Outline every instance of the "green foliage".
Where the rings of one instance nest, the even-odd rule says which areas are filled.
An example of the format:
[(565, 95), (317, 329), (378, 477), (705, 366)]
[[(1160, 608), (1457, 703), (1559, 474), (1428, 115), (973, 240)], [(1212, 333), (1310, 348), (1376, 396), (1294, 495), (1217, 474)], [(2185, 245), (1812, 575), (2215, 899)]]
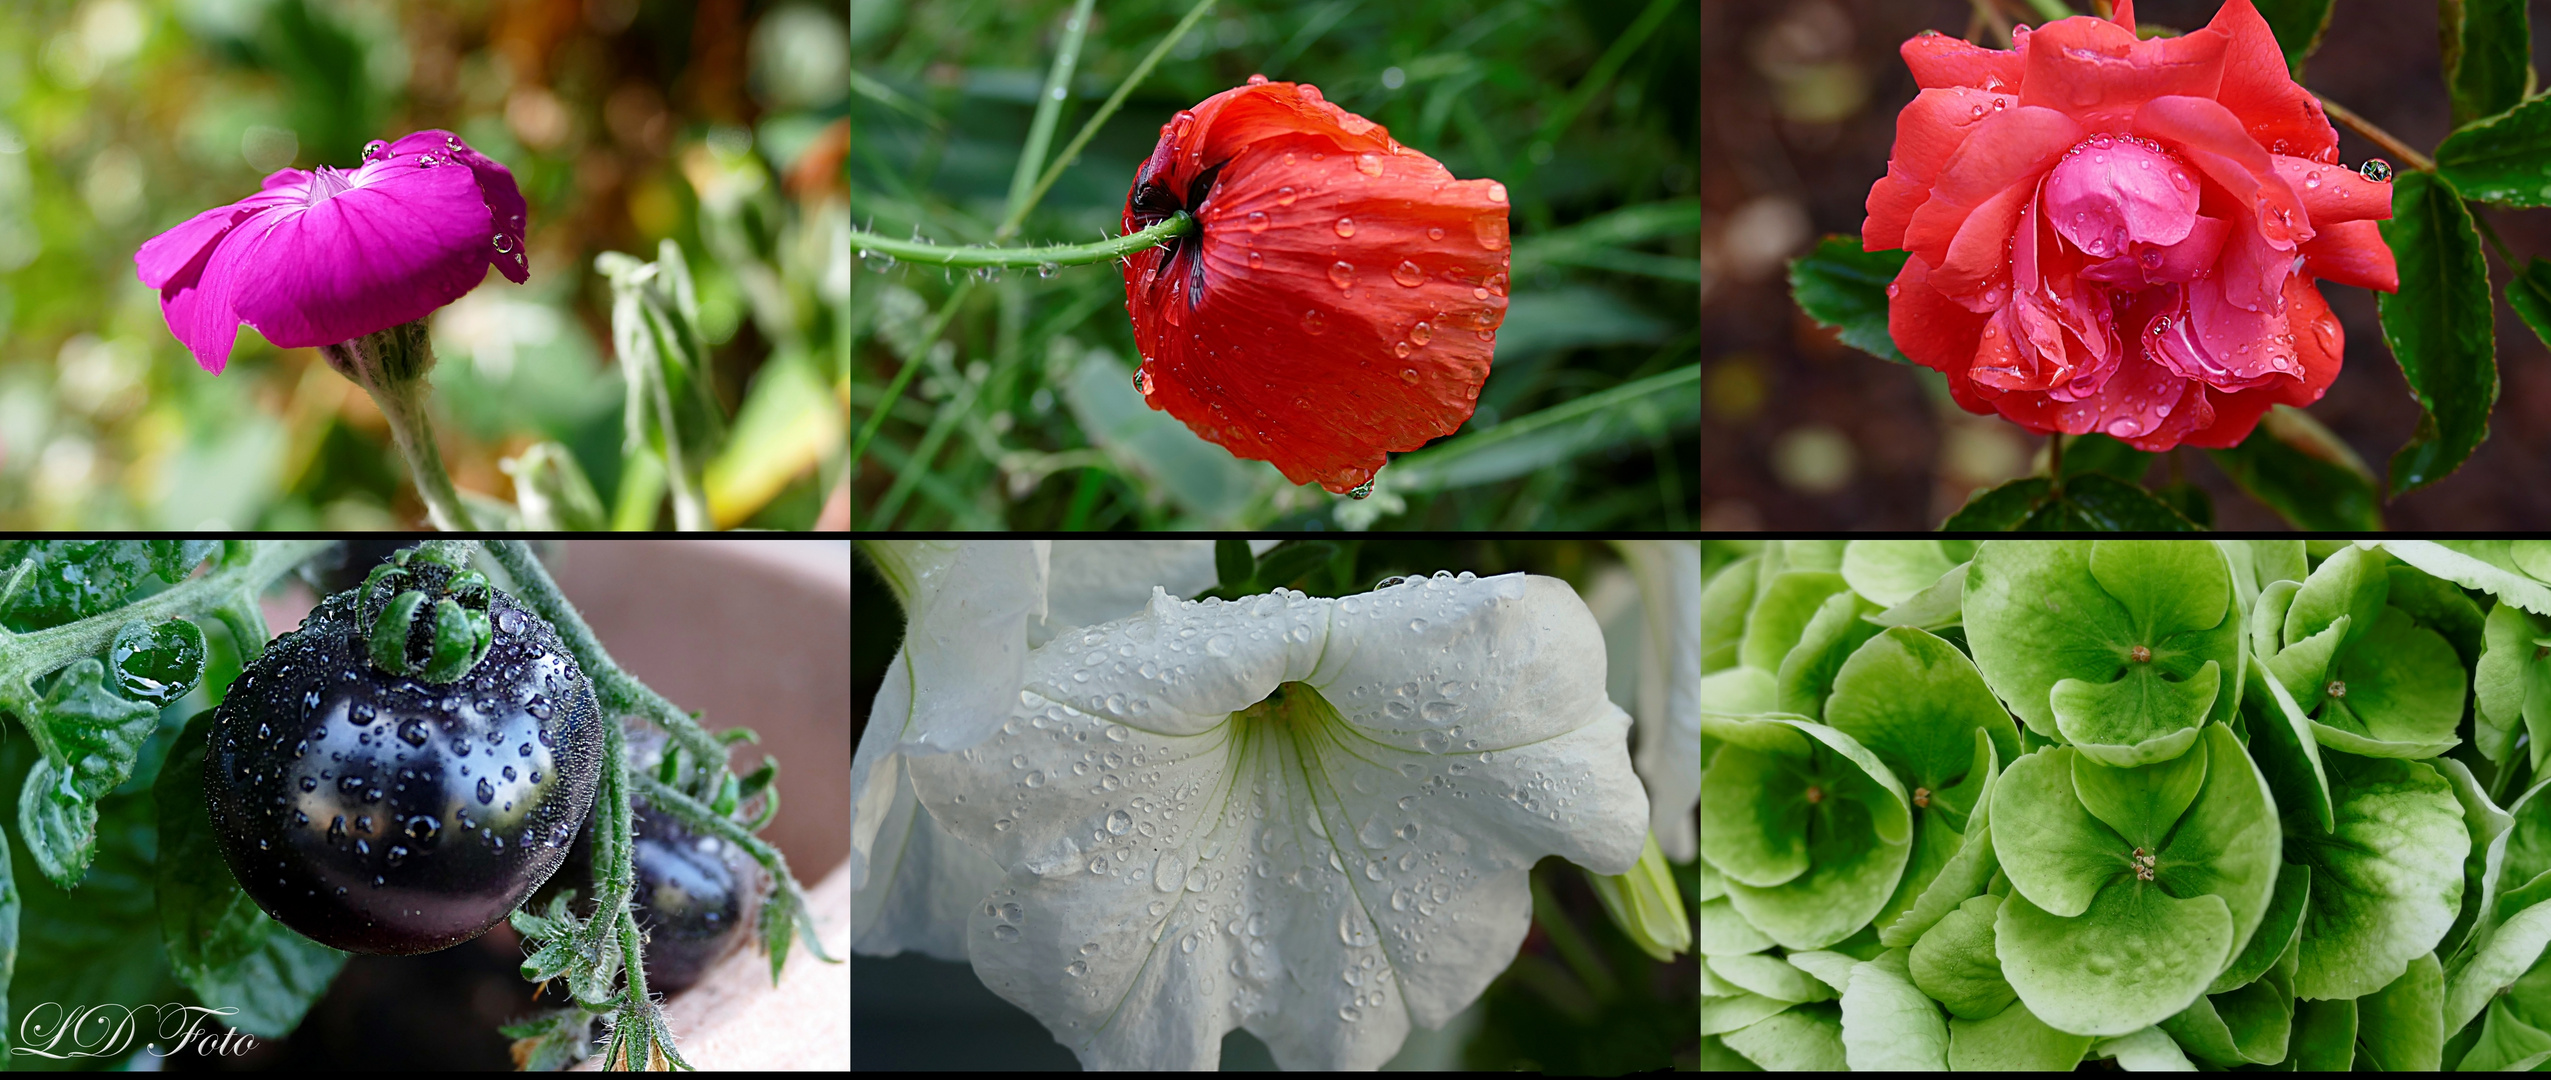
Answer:
[[(2270, 409), (2250, 435), (2234, 448), (2208, 451), (2209, 458), (2248, 495), (2266, 505), (2300, 529), (2323, 532), (2380, 530), (2383, 526), (2380, 511), (2381, 493), (2379, 482), (2350, 448), (2305, 412), (2279, 404)], [(2551, 293), (2546, 293), (2545, 312), (2551, 312)]]
[(2531, 34), (2524, 0), (2450, 0), (2440, 5), (2440, 35), (2454, 122), (2458, 125), (2502, 112), (2524, 98), (2534, 77), (2530, 62)]
[(2332, 0), (2258, 0), (2256, 6), (2277, 39), (2288, 64), (2291, 76), (2298, 81), (2303, 78), (2305, 61), (2317, 48), (2328, 25), (2333, 5)]
[[(2551, 617), (2536, 612), (2551, 574), (2551, 544), (2528, 541), (2207, 542), (2203, 541), (1853, 541), (1835, 561), (1820, 548), (1777, 541), (1720, 568), (1704, 588), (1703, 621), (1739, 643), (1705, 684), (1702, 882), (1703, 1028), (1728, 1055), (1764, 1067), (1927, 1068), (2064, 1068), (2098, 1057), (2132, 1068), (2531, 1068), (2551, 1050), (2551, 784), (2524, 788), (2505, 811), (2493, 786), (2535, 772), (2532, 713)], [(1785, 933), (1795, 913), (1746, 901), (1749, 880), (1801, 881), (1863, 863), (1878, 837), (1818, 845), (1813, 824), (1794, 825), (1806, 777), (1842, 777), (1838, 748), (1856, 749), (1901, 778), (1917, 837), (1896, 889), (1921, 895), (1850, 927), (1825, 920), (1810, 941)], [(1773, 687), (1797, 649), (1818, 647), (1799, 610), (1858, 610), (1872, 624), (1959, 581), (1953, 637), (1898, 624), (1854, 647), (1816, 721), (1778, 713)], [(1925, 854), (1922, 833), (1950, 834), (1959, 793), (1995, 764), (1954, 851)], [(2018, 755), (2001, 756), (1991, 726), (2005, 708), (2024, 725)], [(2090, 690), (2135, 684), (2141, 670), (2156, 684), (2114, 705)]]
[(2391, 460), (2389, 490), (2393, 497), (2432, 483), (2457, 469), (2486, 435), (2487, 420), (2498, 393), (2488, 275), (2473, 220), (2454, 184), (2442, 175), (2407, 170), (2395, 180), (2394, 218), (2381, 223), (2381, 232), (2394, 251), (2400, 273), (2400, 291), (2377, 297), (2386, 339), (2422, 408), (2414, 436)]
[(1857, 236), (1827, 236), (1810, 253), (1791, 262), (1790, 279), (1799, 307), (1823, 325), (1836, 328), (1843, 343), (1898, 364), (1911, 364), (1894, 343), (1888, 329), (1888, 287), (1910, 255), (1903, 250), (1863, 251)]

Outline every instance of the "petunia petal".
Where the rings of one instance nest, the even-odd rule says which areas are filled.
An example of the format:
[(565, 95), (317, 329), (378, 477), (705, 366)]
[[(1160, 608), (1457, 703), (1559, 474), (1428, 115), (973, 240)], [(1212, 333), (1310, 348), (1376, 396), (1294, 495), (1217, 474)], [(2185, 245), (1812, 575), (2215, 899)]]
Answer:
[[(1045, 614), (1028, 622), (1027, 644), (1032, 649), (1068, 630), (1129, 616), (1144, 609), (1156, 584), (1175, 599), (1184, 599), (1213, 586), (1217, 579), (1213, 540), (1125, 540), (1121, 541), (1066, 541), (1052, 547)], [(1262, 554), (1282, 542), (1274, 539), (1248, 540), (1253, 554)]]
[[(1287, 1068), (1374, 1067), (1396, 1051), (1410, 1023), (1439, 1026), (1477, 995), (1514, 954), (1529, 919), (1525, 875), (1538, 856), (1555, 853), (1614, 873), (1635, 863), (1649, 814), (1623, 743), (1629, 717), (1603, 697), (1601, 635), (1575, 593), (1551, 578), (1429, 579), (1338, 601), (1275, 593), (1234, 603), (1154, 600), (1145, 613), (1051, 642), (1030, 656), (1027, 692), (1000, 734), (973, 750), (914, 762), (915, 789), (932, 815), (1010, 870), (1009, 882), (972, 915), (970, 955), (985, 984), (1035, 1015), (1089, 1067), (1210, 1068), (1229, 1027), (1247, 1026)], [(1285, 682), (1303, 685), (1274, 703), (1266, 700)]]
[[(888, 957), (909, 950), (945, 960), (966, 960), (965, 930), (971, 909), (1000, 886), (1005, 875), (990, 859), (947, 833), (929, 813), (920, 810), (904, 755), (895, 752), (878, 761), (856, 810), (861, 819), (877, 823), (859, 868), (866, 870), (866, 882), (853, 896), (853, 952)], [(877, 702), (891, 714), (901, 708), (888, 698), (910, 691), (902, 684), (905, 657), (897, 655)], [(861, 740), (882, 730), (891, 743), (891, 726), (872, 726)]]
[[(1641, 640), (1641, 680), (1636, 707), (1640, 743), (1634, 764), (1648, 785), (1651, 807), (1650, 827), (1663, 851), (1676, 862), (1694, 859), (1698, 849), (1692, 810), (1698, 801), (1699, 755), (1699, 643), (1700, 555), (1697, 541), (1615, 540), (1613, 545), (1621, 551), (1639, 582), (1645, 633)], [(1607, 641), (1608, 648), (1619, 649), (1620, 643)]]

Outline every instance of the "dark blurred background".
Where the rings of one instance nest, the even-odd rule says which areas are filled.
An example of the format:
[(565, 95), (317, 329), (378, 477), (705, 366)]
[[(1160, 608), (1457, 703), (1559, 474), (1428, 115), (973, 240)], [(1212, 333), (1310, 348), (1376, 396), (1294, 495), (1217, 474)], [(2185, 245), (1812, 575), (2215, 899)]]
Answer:
[(847, 294), (847, 251), (832, 259), (846, 221), (847, 7), (835, 1), (757, 0), (13, 0), (0, 7), (0, 526), (173, 529), (415, 527), (423, 513), (374, 403), (307, 349), (277, 349), (246, 329), (224, 375), (203, 372), (167, 330), (156, 293), (137, 282), (132, 255), (143, 241), (201, 211), (253, 193), (279, 167), (355, 166), (368, 140), (445, 127), (512, 170), (529, 204), (529, 284), (490, 280), (430, 319), (437, 354), (432, 405), (447, 464), (460, 488), (504, 499), (512, 490), (498, 462), (541, 440), (565, 443), (610, 507), (621, 476), (623, 383), (610, 346), (610, 292), (591, 266), (608, 249), (655, 259), (659, 240), (679, 242), (694, 269), (721, 402), (737, 433), (709, 470), (710, 501), (720, 523), (806, 528), (839, 472), (848, 387), (826, 319)]
[[(1868, 187), (1885, 173), (1897, 113), (1917, 90), (1896, 49), (1925, 28), (1964, 37), (1977, 5), (1951, 0), (1707, 0), (1703, 4), (1703, 310), (1703, 529), (1933, 529), (1975, 490), (2026, 472), (2047, 441), (1997, 417), (1974, 417), (1953, 405), (1938, 374), (1880, 360), (1839, 343), (1791, 302), (1785, 264), (1826, 233), (1859, 234)], [(2540, 463), (2551, 456), (2551, 376), (2543, 343), (2501, 303), (2496, 328), (2502, 389), (2487, 439), (2460, 472), (2384, 507), (2386, 525), (2406, 529), (2538, 528), (2551, 521), (2551, 486), (2539, 482)], [(2449, 132), (2433, 4), (2341, 0), (2301, 82), (2426, 152)], [(2373, 293), (2324, 282), (2319, 287), (2343, 322), (2347, 346), (2342, 374), (2310, 413), (2343, 439), (2378, 474), (2411, 433), (2419, 413), (2376, 322)], [(2180, 448), (2155, 465), (2153, 478), (2185, 477), (2210, 493), (2220, 529), (2284, 529), (2282, 519), (2240, 493), (2197, 449)], [(2475, 208), (2520, 258), (2551, 253), (2551, 214)], [(2187, 30), (2205, 26), (2220, 5), (2210, 0), (2157, 0), (2136, 4), (2137, 22)], [(2382, 152), (2340, 126), (2341, 160), (2356, 164)], [(2531, 4), (2537, 55), (2544, 48), (2551, 3)], [(2510, 272), (2492, 253), (2491, 274), (2502, 286)]]

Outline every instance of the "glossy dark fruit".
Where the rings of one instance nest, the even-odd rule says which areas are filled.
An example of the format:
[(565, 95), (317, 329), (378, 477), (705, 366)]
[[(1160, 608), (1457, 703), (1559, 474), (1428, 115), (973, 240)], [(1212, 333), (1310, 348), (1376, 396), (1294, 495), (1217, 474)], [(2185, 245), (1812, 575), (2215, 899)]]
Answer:
[[(594, 798), (603, 747), (602, 721), (591, 686), (549, 623), (483, 583), (447, 592), (453, 572), (419, 558), (378, 590), (353, 589), (328, 598), (296, 630), (280, 637), (231, 685), (217, 712), (204, 763), (207, 808), (228, 864), (240, 884), (267, 913), (308, 938), (348, 951), (382, 954), (424, 953), (470, 940), (503, 919), (562, 864)], [(396, 593), (410, 589), (472, 605), (494, 631), (485, 656), (457, 680), (443, 685), (383, 671), (367, 652), (371, 626)], [(425, 650), (437, 604), (427, 603), (409, 628), (412, 659)]]
[[(640, 928), (648, 935), (645, 947), (648, 988), (655, 993), (675, 993), (693, 986), (710, 967), (745, 943), (758, 912), (765, 879), (758, 865), (738, 847), (715, 837), (700, 837), (641, 801), (633, 801), (633, 862), (637, 877), (635, 894)], [(543, 891), (544, 896), (562, 886), (577, 890), (574, 910), (588, 919), (592, 912), (592, 822), (589, 817), (566, 864)], [(546, 900), (535, 900), (536, 911)]]

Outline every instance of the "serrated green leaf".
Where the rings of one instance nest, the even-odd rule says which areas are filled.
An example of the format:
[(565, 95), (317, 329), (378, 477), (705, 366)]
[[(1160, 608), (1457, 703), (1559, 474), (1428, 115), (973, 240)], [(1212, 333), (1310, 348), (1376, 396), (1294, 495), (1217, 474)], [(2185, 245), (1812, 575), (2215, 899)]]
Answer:
[(2340, 440), (2305, 412), (2278, 404), (2262, 417), (2262, 421), (2242, 443), (2230, 449), (2206, 451), (2211, 459), (2246, 493), (2298, 528), (2315, 531), (2372, 531), (2382, 529), (2379, 483), (2362, 461)]
[[(2435, 157), (2438, 172), (2467, 197), (2506, 207), (2534, 207), (2551, 205), (2551, 99), (2536, 98), (2499, 114), (2464, 125), (2438, 145)], [(2402, 205), (2396, 192), (2395, 213)]]
[(2439, 7), (2444, 56), (2454, 124), (2458, 125), (2502, 112), (2520, 102), (2530, 83), (2530, 33), (2525, 0), (2445, 0)]
[(2024, 477), (1973, 494), (1964, 506), (1941, 524), (1940, 532), (2006, 532), (2018, 529), (2049, 497), (2053, 489), (2052, 482), (2045, 477)]
[(1894, 344), (1888, 329), (1888, 297), (1885, 291), (1910, 255), (1904, 251), (1863, 252), (1858, 237), (1835, 235), (1824, 238), (1812, 252), (1791, 262), (1790, 279), (1797, 305), (1822, 325), (1836, 328), (1843, 342), (1880, 358), (1902, 364), (1911, 363)]
[(2391, 460), (2390, 492), (2394, 497), (2436, 481), (2456, 470), (2486, 436), (2488, 418), (2498, 392), (2489, 279), (2478, 233), (2455, 185), (2440, 175), (2405, 169), (2394, 182), (2393, 217), (2379, 226), (2399, 265), (2400, 290), (2376, 297), (2384, 335), (2423, 411), (2413, 437)]

